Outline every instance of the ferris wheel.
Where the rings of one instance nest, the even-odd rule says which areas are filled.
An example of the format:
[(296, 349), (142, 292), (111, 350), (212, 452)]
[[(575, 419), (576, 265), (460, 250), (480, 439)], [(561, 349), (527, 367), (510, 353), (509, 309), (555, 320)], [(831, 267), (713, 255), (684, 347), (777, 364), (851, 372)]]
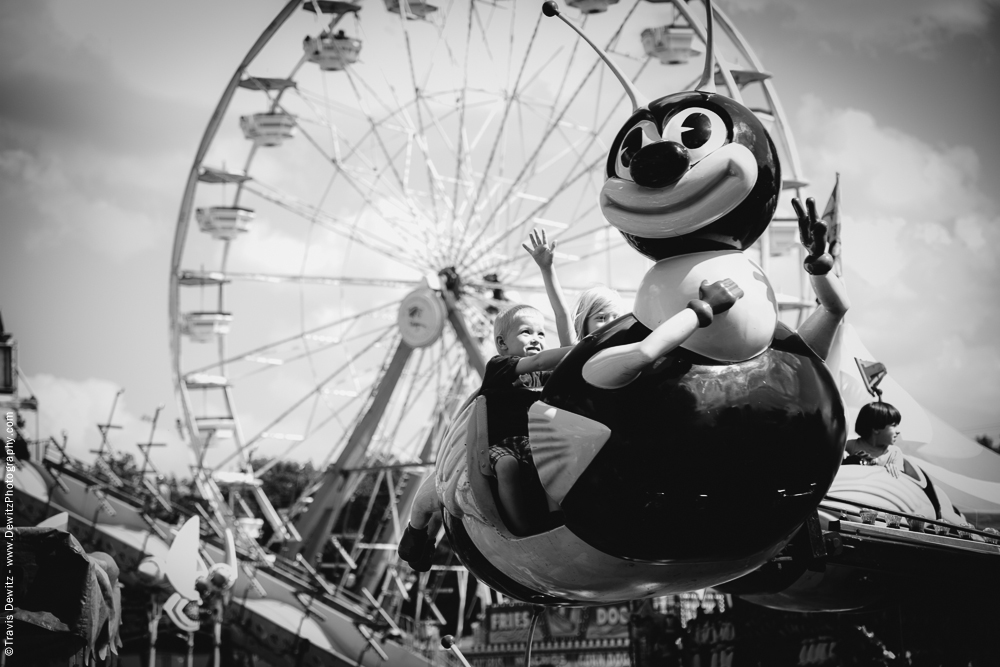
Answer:
[[(193, 161), (176, 227), (169, 294), (172, 364), (183, 429), (195, 453), (198, 473), (238, 482), (253, 457), (310, 459), (324, 469), (329, 462), (427, 462), (433, 458), (433, 440), (457, 402), (475, 388), (492, 347), (491, 320), (508, 300), (527, 301), (547, 310), (541, 279), (521, 244), (536, 226), (558, 240), (557, 268), (568, 294), (601, 283), (630, 295), (649, 266), (604, 222), (597, 203), (609, 147), (630, 108), (627, 96), (595, 54), (558, 22), (543, 20), (537, 4), (499, 0), (388, 1), (359, 4), (322, 0), (291, 0), (261, 34), (223, 92)], [(701, 72), (704, 8), (682, 2), (575, 0), (567, 11), (651, 98), (689, 88)], [(806, 184), (772, 80), (731, 23), (717, 9), (720, 93), (742, 96), (765, 122), (779, 149), (789, 197)], [(777, 220), (757, 251), (763, 266), (781, 255), (783, 238), (794, 238), (794, 225)], [(296, 539), (267, 501), (250, 479), (247, 483), (276, 534)], [(789, 282), (787, 303), (795, 309), (808, 302), (806, 291)]]

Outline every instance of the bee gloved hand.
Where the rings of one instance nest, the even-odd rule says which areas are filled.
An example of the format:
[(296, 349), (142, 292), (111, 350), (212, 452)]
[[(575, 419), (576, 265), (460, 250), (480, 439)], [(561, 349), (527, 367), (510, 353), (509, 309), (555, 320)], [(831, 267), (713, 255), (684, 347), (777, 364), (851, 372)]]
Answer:
[(699, 288), (699, 298), (688, 303), (687, 307), (696, 313), (699, 327), (703, 328), (711, 324), (715, 315), (727, 311), (744, 295), (744, 291), (732, 280), (728, 278), (709, 284), (707, 280), (703, 281)]
[(792, 205), (797, 216), (801, 242), (807, 249), (808, 255), (804, 261), (804, 268), (810, 275), (825, 275), (834, 267), (834, 259), (827, 246), (827, 224), (818, 218), (814, 199), (809, 197), (806, 201), (806, 210), (803, 210), (802, 203), (796, 198), (792, 198)]
[(718, 314), (728, 310), (744, 295), (744, 291), (731, 279), (727, 278), (710, 284), (705, 279), (699, 288), (699, 299), (709, 304), (714, 314)]

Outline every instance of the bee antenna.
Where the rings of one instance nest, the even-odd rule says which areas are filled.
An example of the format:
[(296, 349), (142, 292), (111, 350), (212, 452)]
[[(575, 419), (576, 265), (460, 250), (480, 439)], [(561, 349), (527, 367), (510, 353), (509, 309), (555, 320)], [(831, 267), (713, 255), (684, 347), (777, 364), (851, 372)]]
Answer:
[(548, 17), (558, 17), (592, 47), (608, 66), (622, 84), (632, 103), (633, 113), (641, 108), (646, 108), (649, 101), (633, 84), (609, 58), (605, 52), (591, 40), (578, 28), (561, 14), (557, 3), (552, 0), (548, 0), (542, 4), (542, 13)]
[(706, 48), (704, 69), (700, 80), (694, 90), (709, 93), (715, 93), (717, 90), (715, 82), (715, 63), (713, 26), (714, 22), (714, 12), (712, 6), (711, 0), (705, 0), (706, 14)]

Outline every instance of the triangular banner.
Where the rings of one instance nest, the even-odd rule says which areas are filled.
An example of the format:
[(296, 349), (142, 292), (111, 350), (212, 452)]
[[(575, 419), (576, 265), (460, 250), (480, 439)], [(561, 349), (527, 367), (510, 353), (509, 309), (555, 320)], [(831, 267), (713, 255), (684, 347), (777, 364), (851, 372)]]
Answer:
[(833, 190), (821, 218), (827, 225), (827, 241), (829, 245), (829, 252), (834, 260), (833, 270), (838, 277), (843, 275), (841, 256), (841, 230), (839, 176), (838, 172)]
[(878, 385), (887, 374), (887, 369), (881, 362), (869, 361), (863, 360), (859, 358), (855, 358), (861, 377), (867, 391), (873, 396), (881, 396), (882, 391), (878, 389)]

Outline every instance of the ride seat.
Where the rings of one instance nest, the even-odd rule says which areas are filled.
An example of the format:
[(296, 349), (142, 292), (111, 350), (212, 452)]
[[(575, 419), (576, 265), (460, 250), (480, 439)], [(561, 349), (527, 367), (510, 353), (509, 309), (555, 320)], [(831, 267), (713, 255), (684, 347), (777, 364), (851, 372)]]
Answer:
[[(525, 536), (517, 536), (508, 529), (504, 520), (504, 512), (499, 501), (498, 488), (498, 481), (490, 462), (489, 450), (487, 400), (485, 396), (477, 396), (469, 419), (467, 428), (466, 451), (469, 482), (475, 500), (484, 519), (502, 535), (510, 540)], [(539, 522), (536, 532), (544, 532), (564, 523), (561, 511), (552, 512), (550, 506), (539, 510), (546, 514), (547, 520)]]
[(517, 537), (510, 532), (502, 518), (497, 492), (497, 480), (489, 460), (488, 424), (486, 397), (477, 396), (468, 422), (466, 444), (467, 466), (470, 486), (477, 505), (484, 519), (503, 536), (511, 539)]

